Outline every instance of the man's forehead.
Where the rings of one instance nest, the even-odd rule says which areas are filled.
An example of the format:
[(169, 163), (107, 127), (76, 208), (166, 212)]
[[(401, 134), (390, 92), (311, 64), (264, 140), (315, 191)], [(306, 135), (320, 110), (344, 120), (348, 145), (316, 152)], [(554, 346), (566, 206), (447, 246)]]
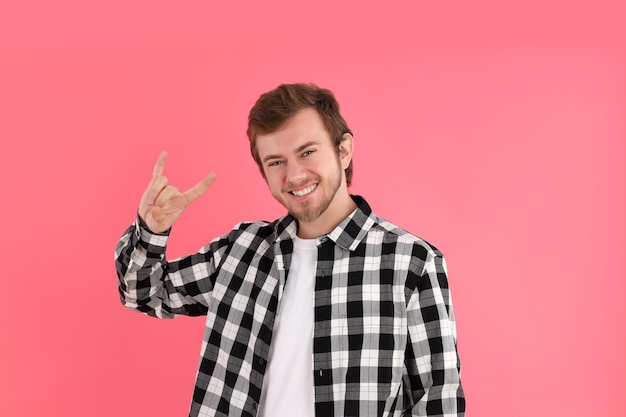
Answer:
[(256, 145), (260, 155), (263, 151), (263, 148), (273, 147), (288, 148), (292, 148), (296, 149), (306, 142), (319, 142), (331, 136), (327, 132), (322, 119), (318, 112), (314, 108), (300, 110), (300, 111), (289, 119), (278, 129), (272, 132), (264, 134), (258, 134), (256, 138)]

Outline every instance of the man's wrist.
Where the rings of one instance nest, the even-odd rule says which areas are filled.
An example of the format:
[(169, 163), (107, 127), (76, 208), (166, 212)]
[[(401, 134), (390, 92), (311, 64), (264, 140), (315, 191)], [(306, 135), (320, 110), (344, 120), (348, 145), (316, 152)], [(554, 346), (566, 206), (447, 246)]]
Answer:
[(144, 220), (138, 212), (136, 222), (139, 230), (144, 231), (150, 234), (150, 235), (163, 236), (167, 236), (170, 234), (171, 228), (170, 228), (163, 232), (156, 232), (150, 229), (146, 222)]

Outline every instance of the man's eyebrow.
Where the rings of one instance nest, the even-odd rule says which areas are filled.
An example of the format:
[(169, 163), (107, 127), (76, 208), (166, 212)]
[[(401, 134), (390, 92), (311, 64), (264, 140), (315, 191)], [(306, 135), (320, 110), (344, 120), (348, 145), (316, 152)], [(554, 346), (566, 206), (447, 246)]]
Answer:
[[(295, 151), (295, 153), (298, 153), (311, 146), (318, 145), (319, 145), (319, 141), (309, 141), (299, 146)], [(263, 160), (262, 162), (264, 163), (272, 159), (279, 159), (282, 157), (279, 155), (267, 155)]]
[(296, 149), (296, 153), (302, 152), (305, 149), (311, 146), (318, 145), (319, 145), (319, 142), (315, 141), (308, 141)]
[(275, 159), (279, 159), (280, 157), (280, 155), (269, 155), (265, 157), (262, 162), (264, 162), (264, 163), (268, 161), (268, 160)]

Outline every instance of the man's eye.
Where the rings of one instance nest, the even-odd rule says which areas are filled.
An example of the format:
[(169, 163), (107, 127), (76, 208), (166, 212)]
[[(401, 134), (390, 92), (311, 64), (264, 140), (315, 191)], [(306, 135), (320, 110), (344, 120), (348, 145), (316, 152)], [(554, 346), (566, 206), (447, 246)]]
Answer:
[(307, 150), (309, 151), (305, 151), (302, 156), (306, 156), (304, 157), (308, 156), (314, 152), (313, 150)]
[(268, 163), (268, 166), (276, 166), (282, 163), (282, 161), (273, 161)]

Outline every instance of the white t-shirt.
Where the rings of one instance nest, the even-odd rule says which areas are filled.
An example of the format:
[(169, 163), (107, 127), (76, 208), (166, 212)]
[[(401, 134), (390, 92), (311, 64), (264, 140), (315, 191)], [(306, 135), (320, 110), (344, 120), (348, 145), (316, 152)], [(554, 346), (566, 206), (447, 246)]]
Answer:
[(259, 411), (259, 417), (314, 417), (314, 389), (312, 355), (312, 340), (314, 320), (314, 294), (317, 257), (316, 239), (301, 239), (296, 237), (294, 241), (294, 250), (285, 287), (279, 307), (270, 348), (268, 365), (264, 379)]

